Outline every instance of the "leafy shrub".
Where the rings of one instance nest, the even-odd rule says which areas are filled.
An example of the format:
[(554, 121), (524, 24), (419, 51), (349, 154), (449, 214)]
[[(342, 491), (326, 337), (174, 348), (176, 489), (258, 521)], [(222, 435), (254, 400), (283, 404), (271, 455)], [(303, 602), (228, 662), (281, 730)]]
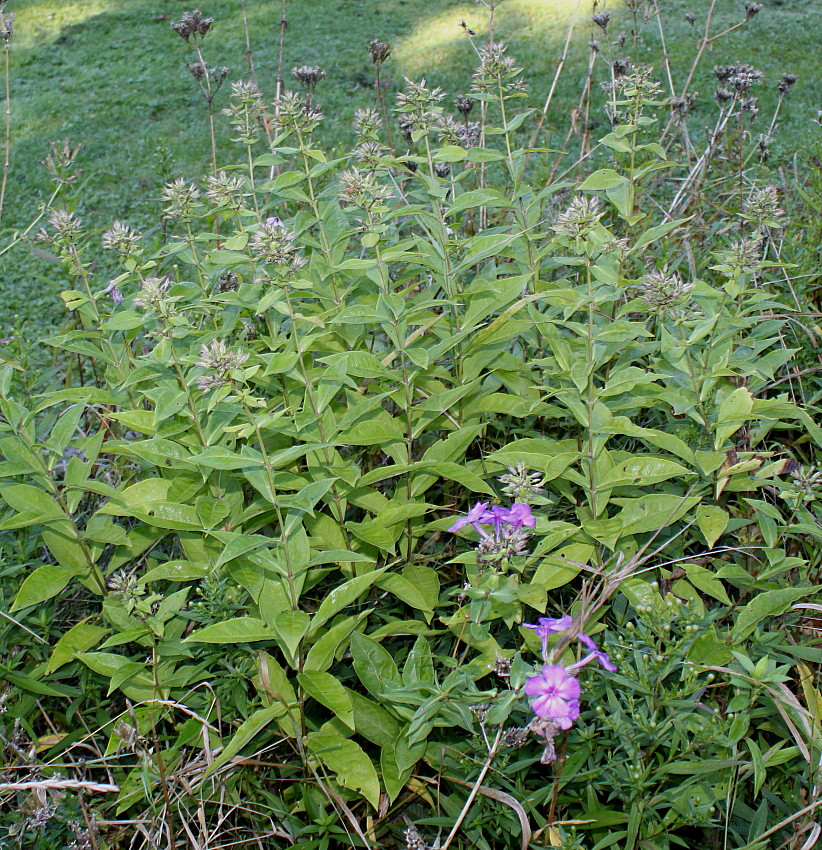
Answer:
[[(155, 842), (185, 841), (198, 816), (299, 847), (432, 844), (490, 847), (589, 846), (762, 846), (768, 835), (788, 835), (803, 797), (816, 794), (820, 718), (809, 649), (788, 632), (817, 588), (818, 474), (807, 467), (822, 431), (784, 392), (786, 306), (768, 276), (779, 264), (771, 237), (785, 222), (774, 187), (753, 188), (705, 246), (691, 218), (659, 214), (672, 164), (658, 142), (660, 95), (647, 69), (629, 69), (609, 90), (614, 126), (602, 140), (610, 158), (578, 181), (530, 182), (519, 71), (499, 44), (483, 47), (472, 93), (488, 118), (481, 130), (444, 114), (442, 92), (409, 81), (398, 107), (409, 153), (385, 148), (376, 111), (358, 112), (355, 153), (332, 160), (312, 139), (320, 114), (294, 93), (283, 92), (269, 115), (254, 85), (235, 83), (228, 115), (247, 154), (200, 185), (180, 179), (164, 189), (165, 240), (156, 247), (119, 222), (102, 239), (122, 259), (123, 273), (106, 285), (95, 277), (95, 247), (72, 212), (55, 210), (44, 238), (59, 252), (74, 283), (62, 296), (74, 325), (48, 342), (80, 365), (71, 385), (32, 400), (16, 391), (12, 366), (0, 372), (3, 532), (16, 532), (18, 588), (8, 629), (27, 649), (3, 660), (14, 691), (7, 713), (44, 753), (37, 763), (46, 774), (80, 741), (91, 741), (119, 787), (116, 813), (142, 813)], [(525, 691), (544, 663), (577, 674), (576, 636), (601, 643), (617, 668), (580, 673), (581, 705), (561, 723), (533, 716)], [(33, 711), (47, 697), (58, 739), (49, 739)], [(263, 121), (275, 131), (270, 151), (260, 154)]]

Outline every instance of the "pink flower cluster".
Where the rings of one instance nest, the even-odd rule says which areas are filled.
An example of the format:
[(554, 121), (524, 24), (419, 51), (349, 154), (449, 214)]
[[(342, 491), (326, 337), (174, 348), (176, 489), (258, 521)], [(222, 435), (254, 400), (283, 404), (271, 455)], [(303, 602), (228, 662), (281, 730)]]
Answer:
[[(614, 673), (617, 669), (604, 651), (599, 650), (593, 638), (581, 632), (577, 638), (589, 652), (582, 659), (566, 666), (547, 663), (537, 675), (528, 679), (525, 686), (525, 694), (536, 697), (530, 705), (536, 716), (551, 721), (560, 729), (569, 729), (580, 713), (579, 700), (581, 691), (579, 683), (574, 674), (577, 670), (595, 660), (606, 670)], [(559, 618), (540, 618), (537, 625), (523, 624), (527, 628), (533, 629), (541, 639), (543, 656), (548, 662), (548, 635), (563, 633), (572, 627), (572, 619), (569, 615)]]

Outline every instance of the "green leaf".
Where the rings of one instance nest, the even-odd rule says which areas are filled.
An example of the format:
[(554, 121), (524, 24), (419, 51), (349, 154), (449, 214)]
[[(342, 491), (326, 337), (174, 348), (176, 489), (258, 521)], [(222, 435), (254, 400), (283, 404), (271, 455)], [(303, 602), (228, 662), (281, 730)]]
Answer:
[(205, 772), (204, 779), (225, 764), (251, 742), (275, 719), (285, 714), (286, 708), (280, 703), (276, 703), (258, 710), (242, 723), (223, 750), (212, 763)]
[(607, 471), (597, 483), (603, 488), (629, 486), (633, 487), (652, 485), (674, 477), (683, 477), (695, 474), (680, 464), (672, 461), (650, 457), (637, 456), (633, 458), (626, 459)]
[(324, 632), (309, 650), (302, 669), (307, 672), (312, 671), (324, 672), (333, 664), (340, 644), (346, 640), (358, 623), (369, 612), (364, 612), (358, 616), (345, 618)]
[(338, 613), (352, 604), (367, 590), (371, 587), (387, 568), (382, 568), (354, 578), (333, 589), (326, 595), (312, 619), (311, 628), (314, 634), (322, 626)]
[(723, 401), (718, 411), (714, 445), (717, 450), (723, 446), (726, 440), (738, 430), (750, 417), (753, 407), (753, 397), (750, 391), (744, 387), (739, 387), (727, 396)]
[(265, 640), (270, 641), (277, 639), (274, 631), (261, 620), (250, 617), (243, 616), (212, 624), (201, 629), (186, 638), (186, 642), (199, 643), (226, 644), (250, 642)]
[(732, 629), (731, 636), (734, 643), (740, 642), (753, 633), (759, 623), (768, 618), (779, 616), (789, 609), (792, 604), (800, 599), (811, 595), (820, 590), (820, 586), (800, 588), (788, 588), (765, 591), (754, 598), (740, 611)]
[(352, 741), (343, 737), (333, 730), (323, 729), (308, 735), (307, 741), (310, 751), (319, 758), (335, 776), (341, 785), (359, 793), (375, 808), (379, 805), (380, 788), (377, 771), (369, 758), (359, 745)]
[(580, 190), (587, 191), (602, 191), (620, 187), (627, 183), (628, 179), (614, 170), (605, 168), (597, 171), (590, 175), (579, 187)]
[(387, 743), (382, 747), (380, 761), (383, 783), (387, 795), (392, 803), (400, 794), (410, 778), (413, 771), (413, 767), (400, 768), (396, 753), (396, 740)]
[(33, 571), (23, 582), (11, 608), (12, 612), (38, 604), (54, 597), (64, 589), (71, 579), (78, 575), (78, 570), (73, 568), (59, 565), (44, 565)]
[(204, 578), (210, 573), (207, 565), (184, 560), (177, 560), (163, 563), (147, 571), (142, 577), (141, 582), (146, 583), (162, 580), (177, 582), (195, 580)]
[(46, 673), (50, 673), (72, 660), (76, 654), (88, 651), (100, 643), (103, 637), (110, 633), (110, 629), (103, 628), (89, 623), (87, 618), (72, 627), (59, 639), (52, 652), (46, 668)]
[(715, 576), (713, 572), (705, 567), (691, 563), (686, 563), (684, 566), (688, 580), (699, 590), (726, 605), (733, 605), (722, 582)]
[(696, 513), (697, 523), (705, 538), (708, 546), (713, 547), (716, 542), (726, 529), (729, 521), (729, 516), (723, 509), (718, 506), (712, 505), (700, 505), (697, 509)]
[(296, 662), (299, 645), (309, 628), (311, 619), (308, 614), (300, 610), (279, 612), (274, 618), (273, 622), (274, 628), (279, 638), (279, 642), (286, 653), (288, 661), (296, 668)]
[(348, 689), (348, 694), (353, 707), (355, 727), (357, 732), (366, 739), (379, 746), (384, 747), (394, 742), (400, 733), (400, 725), (388, 711), (373, 701), (358, 692)]
[(411, 607), (429, 614), (434, 611), (430, 603), (415, 585), (403, 576), (396, 574), (386, 574), (381, 576), (376, 583), (382, 589), (387, 590), (403, 602)]
[(347, 690), (335, 677), (325, 672), (309, 671), (307, 672), (299, 673), (297, 677), (300, 684), (309, 695), (329, 709), (344, 723), (354, 731), (354, 711), (351, 699)]
[(362, 634), (354, 633), (351, 637), (351, 649), (355, 670), (360, 680), (369, 692), (378, 697), (382, 696), (386, 688), (402, 686), (398, 669), (390, 653), (375, 641)]
[(186, 458), (187, 462), (215, 470), (236, 470), (264, 466), (261, 456), (254, 457), (244, 456), (225, 448), (211, 446), (200, 453)]
[(79, 422), (85, 410), (85, 403), (78, 403), (70, 407), (63, 413), (52, 431), (45, 445), (57, 455), (62, 455), (68, 445), (77, 432)]
[(57, 519), (66, 520), (65, 514), (53, 496), (33, 486), (24, 484), (11, 484), (0, 488), (0, 497), (11, 507), (19, 513), (34, 511), (39, 518), (37, 522), (46, 522)]

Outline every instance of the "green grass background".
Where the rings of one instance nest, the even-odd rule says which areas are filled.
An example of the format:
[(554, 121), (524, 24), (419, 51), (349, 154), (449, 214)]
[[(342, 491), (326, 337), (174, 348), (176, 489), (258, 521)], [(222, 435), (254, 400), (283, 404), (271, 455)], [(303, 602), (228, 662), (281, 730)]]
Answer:
[[(204, 102), (184, 63), (193, 58), (186, 44), (170, 29), (170, 23), (195, 4), (184, 0), (12, 0), (5, 11), (15, 13), (15, 33), (11, 44), (12, 160), (3, 230), (24, 227), (48, 193), (47, 176), (39, 164), (48, 152), (48, 142), (67, 137), (83, 146), (77, 163), (83, 170), (76, 211), (89, 227), (102, 230), (116, 217), (144, 229), (156, 226), (159, 186), (175, 176), (197, 177), (208, 169), (210, 151)], [(372, 71), (366, 48), (372, 37), (390, 41), (394, 51), (384, 70), (392, 92), (402, 85), (402, 77), (426, 78), (453, 95), (467, 91), (476, 57), (459, 24), (464, 20), (481, 41), (487, 32), (487, 13), (480, 4), (449, 0), (288, 0), (284, 67), (288, 85), (293, 65), (320, 64), (328, 73), (316, 96), (328, 118), (318, 133), (324, 144), (342, 149), (352, 141), (350, 121), (356, 107), (373, 103)], [(765, 72), (767, 82), (759, 88), (761, 130), (766, 129), (775, 101), (775, 86), (781, 72), (795, 72), (800, 78), (784, 107), (771, 165), (792, 168), (793, 154), (821, 132), (813, 120), (822, 105), (819, 58), (822, 41), (818, 0), (765, 0), (765, 8), (750, 24), (721, 41), (705, 59), (695, 85), (701, 97), (691, 120), (700, 127), (714, 114), (712, 65), (736, 61), (749, 62)], [(496, 31), (522, 66), (531, 87), (529, 104), (541, 106), (548, 91), (577, 0), (505, 0), (496, 11)], [(31, 338), (45, 325), (62, 321), (60, 270), (22, 246), (0, 257), (0, 332), (4, 336), (20, 321)], [(564, 137), (584, 76), (592, 36), (617, 55), (606, 43), (631, 28), (631, 16), (622, 2), (607, 5), (613, 14), (607, 39), (590, 21), (591, 3), (582, 0), (568, 62), (552, 107), (544, 144), (557, 145)], [(208, 64), (229, 66), (229, 81), (247, 78), (240, 0), (201, 0), (200, 11), (216, 20), (204, 46)], [(271, 97), (275, 89), (280, 0), (246, 0), (260, 88)], [(663, 19), (677, 87), (682, 85), (699, 38), (683, 17), (690, 11), (701, 29), (709, 0), (664, 0)], [(654, 20), (641, 26), (642, 39), (634, 45), (629, 35), (624, 51), (637, 63), (660, 65), (660, 41)], [(733, 24), (745, 16), (742, 0), (717, 0), (716, 26)], [(225, 121), (218, 119), (220, 160), (227, 163), (235, 156)], [(603, 111), (593, 110), (594, 133), (608, 125)], [(225, 106), (229, 85), (218, 95), (216, 107)]]

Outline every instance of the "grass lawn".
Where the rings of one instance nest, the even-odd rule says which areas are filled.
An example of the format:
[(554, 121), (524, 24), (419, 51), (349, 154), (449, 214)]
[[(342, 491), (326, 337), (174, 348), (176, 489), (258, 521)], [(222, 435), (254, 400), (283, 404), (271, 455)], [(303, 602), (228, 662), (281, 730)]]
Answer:
[[(159, 185), (174, 176), (198, 176), (208, 169), (210, 149), (204, 100), (185, 67), (192, 53), (169, 25), (193, 4), (179, 0), (11, 0), (6, 10), (15, 12), (15, 31), (11, 44), (12, 152), (8, 194), (2, 228), (24, 227), (47, 194), (46, 174), (39, 165), (52, 141), (67, 137), (83, 146), (78, 161), (83, 171), (76, 211), (90, 227), (103, 229), (116, 217), (144, 229), (154, 222)], [(394, 51), (384, 69), (392, 92), (406, 76), (427, 79), (454, 95), (467, 91), (476, 56), (459, 23), (464, 20), (481, 41), (488, 31), (485, 8), (458, 0), (288, 0), (284, 66), (287, 85), (293, 65), (319, 64), (328, 72), (316, 95), (328, 118), (318, 133), (325, 144), (342, 148), (351, 141), (350, 120), (355, 108), (373, 101), (372, 71), (366, 47), (372, 37), (390, 41)], [(812, 121), (822, 104), (822, 87), (818, 70), (819, 28), (814, 20), (816, 0), (765, 0), (765, 8), (748, 24), (719, 42), (705, 59), (693, 86), (701, 95), (692, 120), (700, 126), (714, 114), (712, 65), (745, 61), (765, 71), (765, 85), (760, 87), (759, 131), (767, 130), (776, 98), (776, 83), (783, 71), (799, 74), (799, 80), (784, 106), (771, 164), (791, 166), (792, 154), (820, 131)], [(640, 25), (641, 39), (633, 43), (631, 15), (622, 3), (615, 4), (607, 38), (590, 20), (590, 3), (573, 0), (507, 0), (496, 10), (496, 36), (508, 42), (531, 84), (529, 105), (542, 106), (572, 19), (578, 19), (566, 66), (553, 103), (544, 144), (561, 145), (587, 69), (590, 38), (600, 39), (603, 55), (629, 55), (635, 63), (659, 65), (661, 50), (656, 19)], [(0, 334), (6, 336), (20, 318), (32, 338), (40, 326), (61, 320), (59, 269), (21, 247), (1, 256)], [(208, 63), (229, 67), (228, 81), (248, 77), (240, 0), (203, 0), (200, 11), (216, 19), (204, 48)], [(683, 85), (699, 36), (683, 17), (690, 11), (701, 30), (709, 0), (665, 0), (663, 15), (675, 86)], [(279, 0), (246, 0), (258, 79), (265, 94), (273, 95), (276, 76), (280, 10)], [(717, 0), (715, 32), (744, 18), (742, 0)], [(219, 156), (226, 163), (234, 157), (227, 126), (218, 118)], [(604, 112), (591, 113), (595, 135), (608, 125)], [(623, 51), (610, 44), (622, 31), (628, 35)], [(214, 105), (221, 109), (228, 97), (227, 84)], [(602, 62), (597, 77), (604, 78), (606, 67)]]

